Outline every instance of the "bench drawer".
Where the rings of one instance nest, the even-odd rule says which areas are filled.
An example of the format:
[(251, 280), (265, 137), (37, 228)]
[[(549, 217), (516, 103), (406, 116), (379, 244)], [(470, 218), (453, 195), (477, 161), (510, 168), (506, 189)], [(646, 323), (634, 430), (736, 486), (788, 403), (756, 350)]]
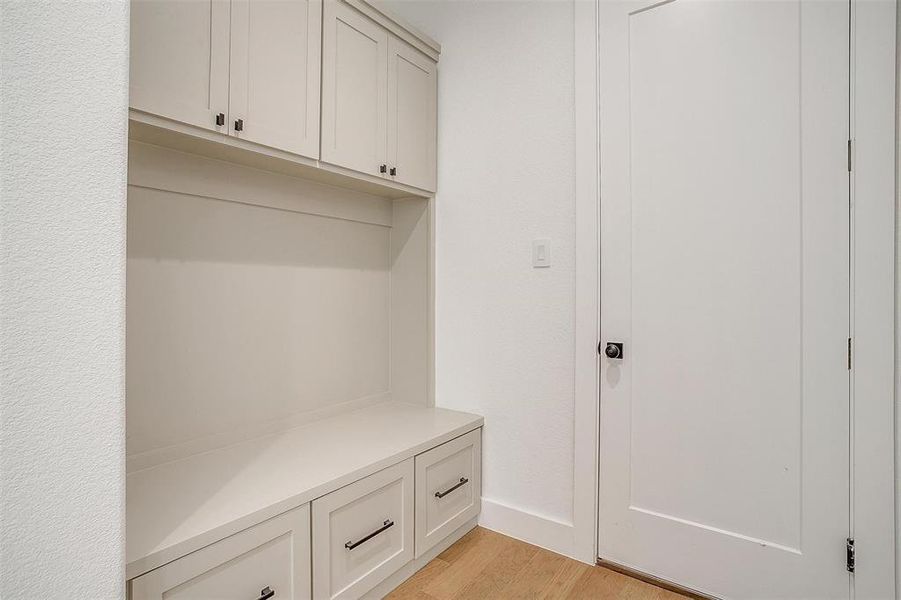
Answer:
[(481, 438), (481, 428), (473, 431), (430, 450), (415, 457), (416, 483), (416, 557), (420, 556), (480, 512)]
[(297, 508), (212, 544), (131, 580), (131, 600), (254, 600), (269, 597), (285, 600), (305, 600), (311, 598), (310, 547), (310, 504)]
[(360, 597), (413, 558), (413, 490), (414, 464), (412, 458), (385, 469), (315, 500), (312, 505), (313, 546), (315, 550), (313, 560), (313, 592), (316, 599), (354, 599)]

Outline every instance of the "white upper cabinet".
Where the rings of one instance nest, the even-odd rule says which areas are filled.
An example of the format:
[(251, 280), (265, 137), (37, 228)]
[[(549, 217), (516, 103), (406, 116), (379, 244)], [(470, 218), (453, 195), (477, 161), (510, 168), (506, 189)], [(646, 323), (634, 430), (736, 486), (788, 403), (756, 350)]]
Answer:
[[(228, 112), (229, 60), (229, 23), (230, 3), (225, 0), (213, 0), (186, 2), (163, 2), (156, 0), (134, 0), (131, 5), (130, 92), (130, 106), (135, 109), (212, 130), (224, 131)], [(217, 116), (221, 113), (219, 120), (223, 125), (217, 126)]]
[(131, 69), (130, 106), (135, 109), (170, 119), (216, 131), (310, 158), (318, 159), (322, 0), (197, 0), (185, 1), (133, 0), (131, 14)]
[(430, 191), (436, 190), (436, 144), (437, 64), (410, 45), (392, 36), (389, 41), (388, 86), (388, 149), (389, 175), (396, 181)]
[(435, 191), (436, 169), (437, 62), (404, 40), (383, 25), (388, 21), (377, 22), (357, 9), (369, 6), (359, 2), (348, 3), (338, 0), (327, 0), (325, 5), (323, 43), (322, 161), (429, 191)]
[(234, 161), (260, 166), (260, 157), (271, 157), (280, 170), (290, 164), (305, 175), (344, 185), (424, 196), (436, 190), (437, 68), (440, 45), (364, 0), (131, 0), (130, 118), (140, 125), (130, 132), (132, 138)]
[(317, 159), (319, 148), (319, 98), (320, 94), (321, 0), (231, 0), (231, 30), (229, 128), (231, 134), (250, 141)]
[(322, 161), (376, 176), (387, 172), (386, 148), (388, 32), (384, 29), (343, 2), (327, 1), (325, 7), (323, 39)]

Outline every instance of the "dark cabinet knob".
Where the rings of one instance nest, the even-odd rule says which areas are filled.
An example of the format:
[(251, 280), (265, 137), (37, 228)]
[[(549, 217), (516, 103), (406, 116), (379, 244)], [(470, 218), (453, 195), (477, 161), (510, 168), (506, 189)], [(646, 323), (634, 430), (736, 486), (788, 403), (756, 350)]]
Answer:
[(243, 129), (243, 119), (237, 119), (234, 124), (234, 130), (239, 132), (244, 130)]
[(387, 172), (387, 165), (383, 164), (379, 166), (379, 173), (383, 174)]
[(392, 176), (396, 176), (397, 172), (397, 171), (396, 167), (391, 167), (389, 173)]
[(268, 586), (261, 590), (259, 600), (267, 600), (275, 596), (275, 591)]
[(220, 112), (216, 115), (215, 122), (217, 126), (223, 126), (225, 123), (225, 114)]
[(614, 359), (623, 359), (623, 344), (618, 342), (608, 342), (604, 351), (607, 358)]

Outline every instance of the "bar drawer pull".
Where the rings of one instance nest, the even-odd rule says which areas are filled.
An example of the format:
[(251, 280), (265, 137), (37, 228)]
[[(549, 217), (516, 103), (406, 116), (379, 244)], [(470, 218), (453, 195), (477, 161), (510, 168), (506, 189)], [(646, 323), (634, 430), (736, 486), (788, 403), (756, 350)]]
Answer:
[(469, 480), (465, 477), (461, 477), (458, 483), (450, 488), (443, 492), (435, 492), (435, 497), (440, 499), (466, 484)]
[(261, 590), (259, 600), (267, 600), (275, 596), (275, 591), (268, 586)]
[(364, 543), (394, 526), (394, 522), (389, 519), (384, 521), (383, 526), (355, 542), (349, 541), (345, 543), (345, 547), (347, 550), (351, 550)]

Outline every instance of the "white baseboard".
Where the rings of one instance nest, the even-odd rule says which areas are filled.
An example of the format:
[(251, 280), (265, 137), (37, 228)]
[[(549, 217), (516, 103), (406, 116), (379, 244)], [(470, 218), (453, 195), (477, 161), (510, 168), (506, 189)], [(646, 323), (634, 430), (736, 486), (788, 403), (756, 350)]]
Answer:
[(578, 560), (582, 560), (575, 552), (573, 524), (542, 516), (492, 500), (483, 497), (479, 525), (485, 528)]

